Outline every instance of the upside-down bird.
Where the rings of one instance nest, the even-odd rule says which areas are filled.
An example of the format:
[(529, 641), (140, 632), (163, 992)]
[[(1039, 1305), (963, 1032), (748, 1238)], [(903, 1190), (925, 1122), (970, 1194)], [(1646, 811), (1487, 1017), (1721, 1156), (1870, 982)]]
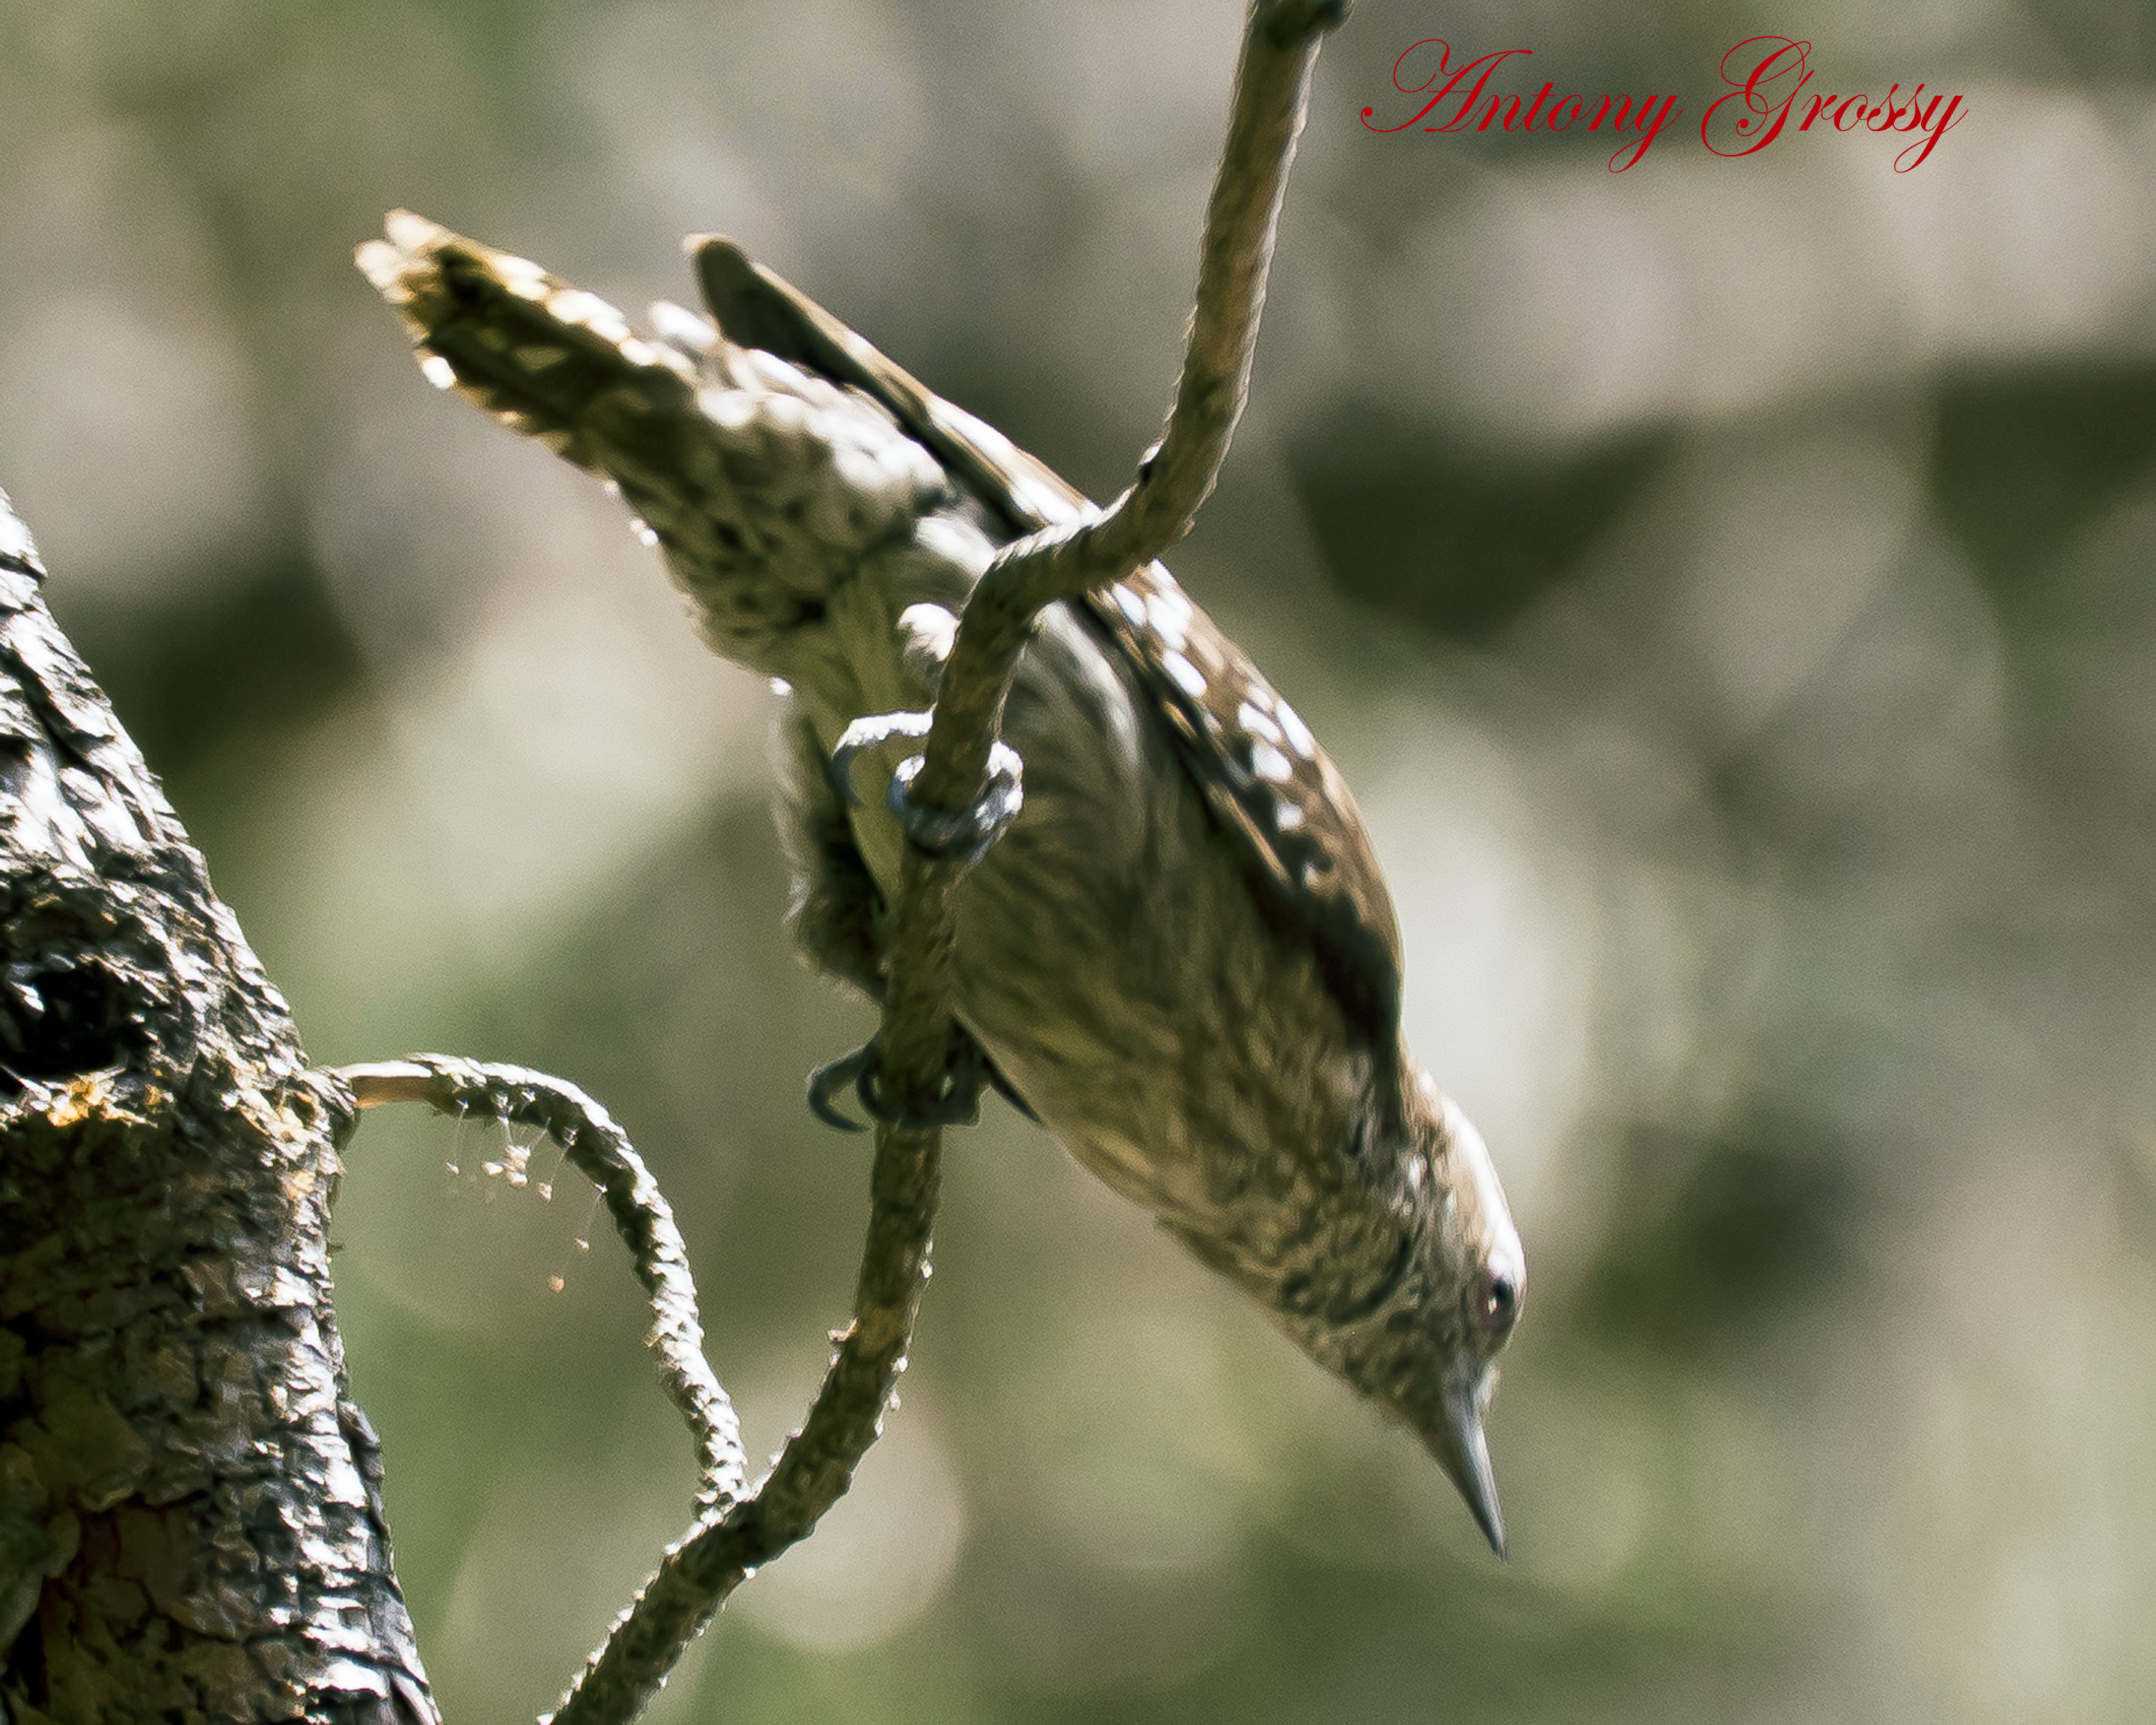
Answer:
[[(1310, 1356), (1415, 1430), (1460, 1490), (1493, 1548), (1504, 1532), (1481, 1422), (1524, 1288), (1525, 1261), (1491, 1157), (1475, 1127), (1411, 1056), (1399, 1029), (1403, 957), (1394, 911), (1353, 799), (1299, 716), (1157, 562), (1086, 599), (1045, 608), (1018, 667), (1001, 733), (1023, 763), (1023, 809), (958, 889), (956, 1015), (979, 1065), (1081, 1162), (1257, 1301)], [(406, 320), (429, 377), (617, 486), (721, 654), (782, 683), (789, 772), (783, 822), (797, 877), (794, 932), (815, 964), (880, 999), (886, 929), (907, 839), (886, 788), (924, 727), (968, 594), (1002, 544), (1091, 510), (1081, 494), (990, 428), (934, 395), (844, 325), (722, 239), (690, 242), (711, 320), (662, 303), (645, 337), (610, 306), (533, 265), (399, 212), (359, 262)]]

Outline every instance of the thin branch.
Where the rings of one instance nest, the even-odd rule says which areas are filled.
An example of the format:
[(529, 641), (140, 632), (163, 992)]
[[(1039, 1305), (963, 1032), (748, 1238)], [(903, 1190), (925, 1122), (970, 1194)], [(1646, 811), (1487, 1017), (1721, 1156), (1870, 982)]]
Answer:
[(860, 1459), (877, 1435), (896, 1384), (929, 1270), (930, 1234), (940, 1177), (940, 1132), (880, 1127), (871, 1189), (871, 1216), (855, 1299), (855, 1311), (807, 1417), (752, 1495), (724, 1512), (707, 1516), (675, 1546), (552, 1717), (556, 1725), (620, 1725), (640, 1713), (693, 1640), (732, 1591), (762, 1564), (803, 1538), (847, 1488)]
[(746, 1483), (746, 1463), (734, 1408), (704, 1356), (696, 1295), (684, 1245), (670, 1208), (646, 1167), (603, 1107), (573, 1085), (529, 1069), (423, 1054), (397, 1061), (347, 1066), (330, 1075), (349, 1087), (360, 1109), (401, 1101), (423, 1101), (439, 1112), (461, 1118), (474, 1114), (542, 1128), (561, 1145), (569, 1161), (599, 1189), (650, 1301), (655, 1321), (648, 1341), (660, 1357), (661, 1384), (690, 1427), (699, 1455), (698, 1504), (706, 1512), (720, 1512), (742, 1497)]
[(1035, 534), (1005, 547), (971, 596), (947, 665), (924, 768), (913, 789), (927, 807), (963, 809), (978, 797), (1012, 674), (1039, 609), (1120, 580), (1180, 542), (1214, 485), (1245, 403), (1280, 210), (1306, 109), (1309, 84), (1323, 35), (1345, 16), (1345, 0), (1258, 0), (1248, 24), (1233, 93), (1226, 143), (1206, 216), (1196, 300), (1175, 403), (1161, 442), (1141, 461), (1135, 483), (1093, 521)]

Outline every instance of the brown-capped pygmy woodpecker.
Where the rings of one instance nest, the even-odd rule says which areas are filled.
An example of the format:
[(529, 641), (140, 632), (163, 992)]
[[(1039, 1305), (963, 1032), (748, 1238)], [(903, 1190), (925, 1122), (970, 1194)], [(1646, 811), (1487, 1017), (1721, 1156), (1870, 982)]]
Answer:
[[(1047, 607), (1018, 666), (1001, 732), (1022, 763), (1023, 807), (958, 890), (957, 1017), (1002, 1085), (1089, 1168), (1259, 1302), (1310, 1356), (1419, 1434), (1501, 1553), (1504, 1532), (1481, 1421), (1524, 1288), (1525, 1261), (1491, 1157), (1476, 1129), (1410, 1055), (1399, 1029), (1403, 957), (1394, 909), (1353, 798), (1301, 719), (1157, 563), (1084, 600)], [(711, 320), (663, 305), (647, 337), (603, 302), (526, 263), (400, 213), (360, 262), (410, 325), (429, 376), (619, 487), (720, 654), (783, 682), (788, 845), (798, 874), (794, 927), (814, 963), (875, 997), (883, 988), (883, 933), (907, 840), (886, 788), (916, 742), (936, 694), (961, 609), (1000, 545), (1091, 507), (1050, 470), (907, 376), (865, 341), (722, 239), (695, 248)]]

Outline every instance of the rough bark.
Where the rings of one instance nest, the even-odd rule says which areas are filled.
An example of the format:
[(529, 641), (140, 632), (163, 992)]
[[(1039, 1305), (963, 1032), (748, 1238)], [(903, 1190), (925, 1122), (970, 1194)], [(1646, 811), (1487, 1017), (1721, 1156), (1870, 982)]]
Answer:
[(0, 496), (0, 1693), (18, 1720), (434, 1721), (437, 1717), (390, 1564), (374, 1436), (347, 1396), (326, 1256), (326, 1221), (352, 1101), (334, 1081), (311, 1075), (288, 1015), (150, 772), (44, 605), (35, 548)]

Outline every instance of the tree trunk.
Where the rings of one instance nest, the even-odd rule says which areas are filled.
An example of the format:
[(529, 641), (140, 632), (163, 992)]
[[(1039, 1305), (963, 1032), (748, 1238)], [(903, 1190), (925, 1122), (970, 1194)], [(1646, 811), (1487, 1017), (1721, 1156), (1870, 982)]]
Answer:
[(437, 1717), (391, 1567), (373, 1435), (349, 1399), (331, 1307), (326, 1229), (352, 1098), (308, 1068), (288, 1015), (143, 761), (44, 605), (36, 550), (0, 495), (0, 1638), (7, 1713), (20, 1720), (434, 1721)]

